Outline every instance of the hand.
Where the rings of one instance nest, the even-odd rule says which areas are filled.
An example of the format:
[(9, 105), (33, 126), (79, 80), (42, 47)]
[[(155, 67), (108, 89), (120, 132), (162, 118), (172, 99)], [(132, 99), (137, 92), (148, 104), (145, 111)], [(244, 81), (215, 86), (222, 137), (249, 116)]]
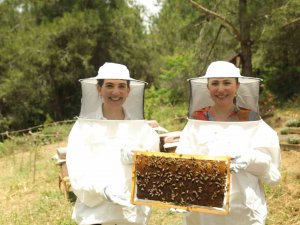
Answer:
[(147, 122), (150, 127), (151, 125), (152, 129), (153, 127), (155, 131), (159, 133), (160, 132), (161, 132), (165, 133), (169, 131), (163, 127), (161, 127), (159, 123), (155, 120), (148, 120)]
[(147, 123), (153, 128), (159, 127), (159, 123), (155, 120), (148, 120)]
[(134, 205), (130, 204), (130, 200), (124, 196), (118, 195), (113, 193), (113, 191), (111, 187), (107, 186), (106, 188), (105, 186), (103, 193), (104, 191), (104, 197), (109, 201), (122, 206), (129, 207), (134, 207), (132, 206)]
[(230, 164), (230, 171), (236, 173), (237, 173), (243, 170), (246, 170), (250, 162), (250, 158), (246, 156), (236, 156), (236, 157), (231, 159)]
[(132, 164), (133, 162), (133, 152), (127, 148), (125, 147), (123, 148), (121, 148), (121, 161), (125, 164)]

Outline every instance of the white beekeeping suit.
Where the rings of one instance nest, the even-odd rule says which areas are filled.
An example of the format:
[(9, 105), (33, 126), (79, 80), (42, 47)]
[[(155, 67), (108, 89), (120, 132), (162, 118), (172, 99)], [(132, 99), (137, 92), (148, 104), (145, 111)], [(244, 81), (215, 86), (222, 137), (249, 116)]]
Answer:
[[(82, 102), (80, 115), (73, 127), (69, 135), (67, 157), (67, 165), (72, 188), (77, 197), (72, 217), (79, 224), (99, 224), (106, 225), (115, 224), (120, 225), (135, 224), (146, 225), (150, 215), (150, 208), (145, 206), (135, 206), (130, 204), (131, 178), (131, 169), (130, 154), (131, 150), (159, 151), (159, 136), (148, 124), (143, 118), (143, 99), (145, 83), (130, 78), (129, 72), (125, 66), (113, 63), (106, 63), (99, 69), (97, 77), (81, 80), (82, 88)], [(96, 87), (97, 79), (115, 79), (130, 80), (130, 92), (123, 106), (125, 114), (125, 120), (108, 120), (104, 118), (102, 111), (102, 102), (101, 98), (98, 94)]]
[[(225, 122), (198, 120), (190, 118), (182, 132), (176, 153), (197, 154), (215, 156), (229, 156), (233, 158), (231, 167), (233, 171), (231, 176), (230, 203), (230, 208), (229, 215), (220, 215), (190, 212), (184, 214), (184, 225), (261, 225), (265, 224), (267, 213), (263, 184), (277, 184), (280, 179), (280, 150), (278, 137), (276, 132), (261, 119), (253, 121), (239, 122)], [(246, 108), (258, 111), (259, 79), (244, 77), (240, 75), (238, 68), (225, 62), (216, 62), (211, 64), (208, 68), (205, 76), (196, 78), (189, 80), (191, 89), (189, 115), (190, 117), (195, 109), (206, 107), (213, 103), (207, 88), (207, 79), (213, 77), (237, 77), (240, 84), (237, 95), (237, 105)]]

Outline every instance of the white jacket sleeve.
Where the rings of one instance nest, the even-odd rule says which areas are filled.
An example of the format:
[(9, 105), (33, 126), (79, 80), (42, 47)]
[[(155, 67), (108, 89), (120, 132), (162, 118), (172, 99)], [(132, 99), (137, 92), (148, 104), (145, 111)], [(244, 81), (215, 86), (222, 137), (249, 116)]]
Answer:
[(79, 189), (73, 188), (73, 191), (76, 195), (78, 199), (80, 199), (81, 202), (90, 207), (93, 207), (99, 204), (104, 201), (108, 201), (107, 200), (104, 196), (103, 191), (104, 189), (98, 192), (93, 187), (89, 188), (85, 187), (86, 188), (81, 188)]
[(83, 176), (90, 176), (86, 173), (87, 174), (80, 174), (75, 171), (71, 169), (73, 168), (69, 166), (69, 173), (72, 189), (74, 193), (81, 202), (90, 207), (96, 206), (106, 200), (104, 193), (105, 184), (104, 186), (97, 186), (97, 187), (90, 182), (83, 178)]
[(83, 137), (81, 130), (82, 128), (78, 120), (73, 127), (69, 135), (68, 144), (68, 149), (66, 159), (69, 176), (73, 192), (81, 202), (90, 207), (97, 205), (104, 201), (105, 201), (104, 192), (105, 184), (95, 183), (95, 177), (98, 169), (93, 167), (94, 161), (97, 159), (93, 159), (93, 155), (87, 153), (85, 143), (85, 137)]
[(254, 150), (252, 153), (252, 156), (249, 162), (249, 164), (246, 170), (248, 172), (258, 177), (263, 183), (270, 184), (277, 184), (280, 180), (280, 173), (279, 169), (272, 161), (272, 159), (270, 155), (266, 153), (262, 152), (258, 150)]
[(257, 176), (263, 183), (272, 185), (277, 184), (280, 180), (281, 176), (280, 171), (280, 160), (281, 162), (279, 140), (276, 132), (263, 122), (262, 122), (254, 138), (253, 143), (254, 150), (252, 152), (250, 161), (246, 171), (252, 174)]

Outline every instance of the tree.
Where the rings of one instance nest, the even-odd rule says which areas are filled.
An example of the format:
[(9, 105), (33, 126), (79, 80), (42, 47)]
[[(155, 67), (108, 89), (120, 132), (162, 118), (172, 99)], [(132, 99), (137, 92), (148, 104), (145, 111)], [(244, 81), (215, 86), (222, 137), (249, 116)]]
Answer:
[[(18, 129), (43, 123), (48, 118), (55, 120), (69, 119), (79, 114), (81, 93), (79, 79), (96, 75), (98, 67), (106, 61), (112, 61), (126, 64), (130, 69), (134, 77), (138, 78), (150, 76), (147, 63), (139, 63), (143, 58), (147, 59), (149, 50), (143, 45), (144, 31), (138, 7), (129, 7), (126, 1), (114, 0), (108, 1), (84, 0), (68, 1), (17, 0), (13, 1), (1, 1), (0, 10), (7, 13), (0, 15), (2, 22), (0, 28), (7, 36), (0, 36), (0, 69), (0, 82), (0, 131), (11, 129)], [(16, 95), (19, 100), (16, 105)]]
[(300, 92), (299, 86), (300, 80), (300, 61), (299, 57), (300, 51), (300, 38), (299, 40), (300, 32), (300, 25), (299, 12), (300, 2), (296, 0), (291, 1), (283, 1), (284, 4), (279, 5), (278, 7), (274, 7), (271, 12), (267, 16), (263, 31), (261, 34), (258, 45), (261, 46), (257, 51), (254, 63), (255, 67), (258, 68), (256, 72), (263, 78), (266, 84), (266, 88), (270, 90), (275, 96), (278, 103), (286, 103), (290, 101), (297, 105), (296, 99), (298, 95), (298, 105), (300, 104), (299, 100)]
[(191, 8), (187, 1), (178, 0), (167, 1), (163, 1), (162, 8), (158, 17), (154, 17), (149, 36), (151, 38), (154, 51), (152, 60), (150, 61), (153, 71), (155, 79), (154, 82), (156, 88), (164, 90), (160, 93), (165, 93), (165, 97), (168, 98), (168, 102), (174, 104), (180, 101), (186, 101), (188, 93), (186, 80), (191, 77), (195, 76), (196, 54), (195, 40), (198, 38), (199, 28), (198, 22), (202, 20), (195, 9)]
[(204, 7), (200, 4), (192, 0), (189, 1), (192, 5), (208, 14), (220, 19), (221, 22), (223, 26), (231, 32), (236, 40), (240, 43), (241, 52), (240, 52), (242, 59), (242, 70), (244, 75), (247, 76), (251, 76), (252, 74), (252, 54), (251, 50), (252, 42), (250, 34), (250, 20), (249, 15), (247, 9), (247, 0), (239, 0), (239, 25), (240, 29), (238, 29), (236, 25), (235, 25), (224, 16), (208, 9)]
[[(154, 35), (158, 53), (159, 65), (158, 77), (166, 79), (167, 83), (160, 80), (160, 86), (165, 87), (169, 90), (176, 89), (182, 94), (178, 96), (184, 96), (185, 90), (177, 83), (184, 82), (185, 78), (197, 75), (202, 76), (209, 62), (216, 60), (231, 60), (237, 55), (242, 55), (242, 74), (246, 76), (255, 76), (264, 78), (267, 88), (275, 93), (286, 92), (281, 94), (285, 99), (297, 95), (299, 89), (295, 84), (299, 78), (299, 63), (297, 55), (299, 54), (299, 31), (299, 15), (297, 11), (300, 3), (296, 0), (289, 1), (285, 0), (247, 1), (243, 0), (237, 1), (213, 1), (203, 0), (177, 1), (165, 0), (158, 18), (155, 20), (151, 35)], [(190, 10), (185, 3), (189, 2)], [(185, 59), (190, 62), (183, 63)]]

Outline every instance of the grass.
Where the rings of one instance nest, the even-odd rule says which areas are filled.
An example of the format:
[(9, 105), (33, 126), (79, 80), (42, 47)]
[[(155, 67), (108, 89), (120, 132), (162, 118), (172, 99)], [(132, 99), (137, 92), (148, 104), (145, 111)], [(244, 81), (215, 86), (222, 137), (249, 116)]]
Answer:
[[(149, 106), (146, 106), (146, 108), (152, 108), (147, 110), (146, 111), (145, 117), (150, 120), (153, 119), (158, 121), (160, 125), (170, 131), (174, 131), (181, 130), (183, 129), (187, 121), (187, 108), (188, 108), (187, 104), (165, 105), (164, 106), (156, 104), (153, 104)], [(173, 116), (168, 116), (168, 115), (172, 115)]]
[[(2, 159), (0, 162), (0, 178), (1, 176), (0, 189), (2, 194), (0, 198), (1, 205), (0, 210), (0, 224), (24, 225), (25, 224), (75, 224), (70, 220), (70, 215), (72, 206), (70, 202), (65, 201), (64, 197), (58, 188), (57, 181), (58, 168), (51, 159), (51, 157), (57, 144), (45, 147), (41, 147), (36, 154), (35, 178), (34, 175), (34, 153), (29, 151), (15, 153)], [(66, 223), (62, 223), (62, 221), (70, 221)]]
[[(73, 203), (68, 201), (64, 197), (63, 192), (58, 189), (58, 180), (59, 168), (51, 158), (56, 153), (56, 148), (61, 147), (66, 145), (66, 139), (71, 127), (71, 123), (67, 126), (63, 125), (54, 126), (40, 132), (42, 139), (34, 139), (28, 136), (21, 136), (6, 140), (0, 147), (0, 224), (13, 225), (38, 225), (42, 224), (57, 225), (75, 225), (71, 218)], [(300, 168), (299, 164), (300, 152), (294, 151), (282, 151), (282, 179), (279, 185), (275, 186), (265, 186), (267, 203), (269, 212), (267, 221), (267, 225), (300, 225)], [(174, 119), (165, 115), (172, 115), (174, 111), (178, 112), (178, 118), (184, 117), (185, 113), (182, 106), (177, 106), (173, 108), (162, 107), (152, 112), (152, 118), (156, 118), (161, 124), (164, 127), (171, 131), (182, 129), (185, 123), (182, 119)], [(182, 225), (181, 214), (172, 212), (167, 209), (154, 207), (149, 225)], [(289, 109), (287, 112), (283, 110), (276, 113), (272, 121), (268, 121), (279, 129), (284, 125), (284, 119), (294, 115), (294, 119), (299, 117), (298, 111)], [(277, 117), (283, 118), (281, 122), (282, 126), (277, 124)], [(57, 136), (46, 136), (49, 134), (54, 134)], [(155, 117), (158, 113), (161, 117)]]

